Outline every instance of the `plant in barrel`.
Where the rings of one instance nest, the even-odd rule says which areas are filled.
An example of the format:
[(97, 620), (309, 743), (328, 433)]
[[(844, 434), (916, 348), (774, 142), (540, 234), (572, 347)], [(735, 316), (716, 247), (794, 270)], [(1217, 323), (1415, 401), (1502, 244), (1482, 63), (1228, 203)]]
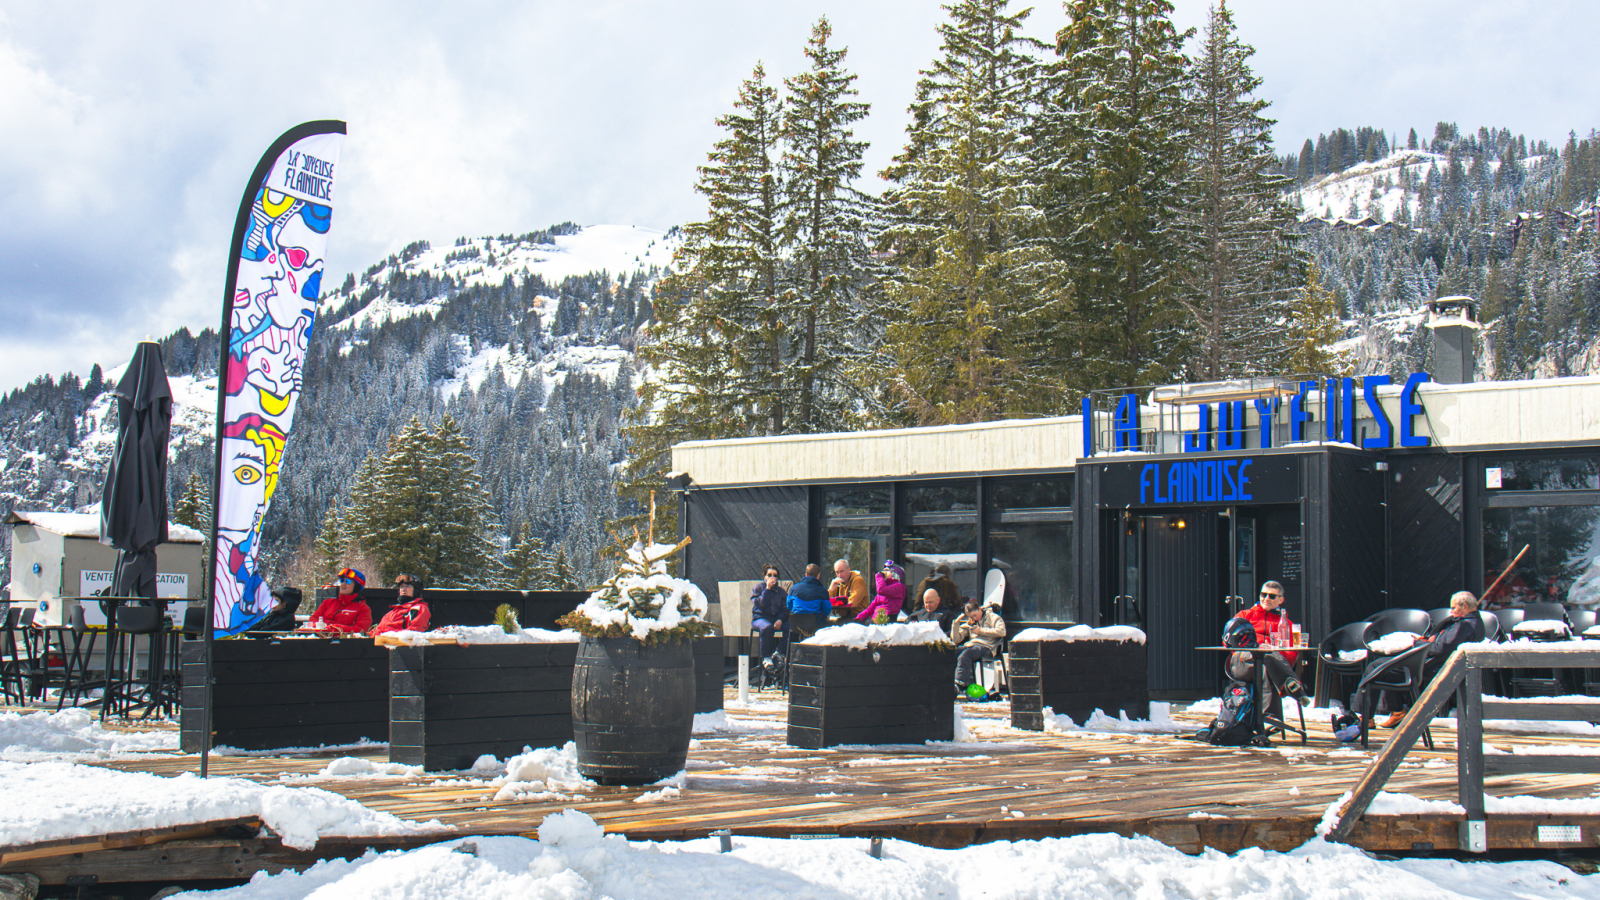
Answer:
[(572, 722), (580, 774), (601, 784), (647, 784), (683, 771), (692, 730), (695, 693), (692, 641), (713, 631), (704, 618), (708, 608), (705, 596), (692, 582), (669, 575), (665, 562), (690, 541), (687, 537), (677, 544), (658, 544), (653, 539), (655, 504), (652, 495), (646, 535), (629, 542), (617, 539), (623, 551), (618, 572), (559, 623), (581, 634), (572, 683)]

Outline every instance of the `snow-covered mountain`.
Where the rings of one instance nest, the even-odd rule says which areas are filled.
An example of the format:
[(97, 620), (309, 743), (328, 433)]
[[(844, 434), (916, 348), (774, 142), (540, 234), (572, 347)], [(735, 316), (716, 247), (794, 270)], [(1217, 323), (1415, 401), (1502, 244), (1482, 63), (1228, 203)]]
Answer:
[[(624, 456), (616, 418), (631, 403), (636, 372), (632, 357), (639, 327), (649, 318), (649, 287), (671, 259), (677, 236), (640, 227), (563, 225), (520, 236), (465, 238), (438, 250), (420, 241), (372, 266), (324, 298), (308, 358), (306, 389), (264, 541), (265, 555), (282, 560), (314, 536), (326, 507), (341, 501), (355, 467), (415, 415), (431, 420), (448, 411), (477, 446), (485, 477), (506, 535), (525, 525), (550, 548), (564, 547), (579, 573), (604, 541), (598, 527), (616, 512), (611, 470)], [(108, 388), (123, 375), (120, 365), (83, 381), (44, 379), (0, 401), (0, 504), (7, 508), (80, 510), (98, 501), (115, 438), (116, 416)], [(216, 400), (217, 335), (182, 331), (163, 340), (175, 402), (169, 485), (175, 499), (191, 478), (210, 479)]]

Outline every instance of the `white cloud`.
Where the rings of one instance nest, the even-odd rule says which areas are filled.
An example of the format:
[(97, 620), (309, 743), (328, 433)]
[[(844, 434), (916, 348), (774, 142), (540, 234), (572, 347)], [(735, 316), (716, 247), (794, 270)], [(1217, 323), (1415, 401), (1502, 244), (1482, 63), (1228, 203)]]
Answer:
[[(874, 112), (859, 130), (872, 144), (865, 170), (875, 174), (899, 148), (918, 73), (936, 54), (941, 10), (934, 0), (756, 3), (745, 0), (618, 0), (396, 4), (376, 2), (124, 3), (103, 0), (68, 6), (10, 3), (0, 9), (0, 185), (0, 389), (44, 373), (120, 363), (143, 335), (216, 326), (229, 233), (246, 177), (271, 139), (302, 120), (339, 117), (349, 122), (329, 255), (330, 283), (421, 237), (438, 244), (462, 235), (520, 233), (561, 221), (669, 227), (704, 213), (693, 180), (744, 77), (762, 60), (773, 82), (799, 71), (811, 23), (826, 13)], [(1339, 126), (1430, 130), (1437, 119), (1502, 126), (1552, 140), (1589, 129), (1595, 103), (1583, 66), (1595, 13), (1580, 0), (1539, 3), (1229, 0), (1278, 119), (1281, 144)], [(1030, 21), (1030, 33), (1048, 39), (1064, 21), (1058, 3), (1041, 3)], [(1202, 24), (1206, 0), (1179, 0), (1179, 24)]]

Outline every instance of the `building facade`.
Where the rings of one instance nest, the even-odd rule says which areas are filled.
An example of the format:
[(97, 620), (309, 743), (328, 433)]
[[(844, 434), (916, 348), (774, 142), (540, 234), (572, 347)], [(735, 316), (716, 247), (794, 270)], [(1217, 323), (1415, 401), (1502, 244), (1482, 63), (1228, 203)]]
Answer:
[(1193, 648), (1217, 642), (1224, 620), (1253, 601), (1261, 581), (1284, 582), (1290, 613), (1315, 641), (1340, 626), (1388, 607), (1436, 608), (1458, 589), (1484, 590), (1525, 545), (1528, 551), (1486, 601), (1491, 607), (1554, 599), (1575, 607), (1600, 607), (1600, 377), (1440, 385), (1420, 373), (1406, 379), (1298, 377), (1116, 391), (1088, 399), (1082, 415), (948, 427), (685, 443), (674, 447), (682, 531), (694, 540), (685, 551), (684, 574), (713, 597), (719, 581), (754, 579), (768, 562), (795, 578), (806, 563), (845, 559), (869, 577), (888, 558), (903, 564), (913, 585), (939, 562), (951, 564), (964, 595), (976, 596), (990, 567), (1007, 573), (1005, 616), (1011, 628), (1072, 623), (1137, 625), (1148, 633), (1151, 696), (1176, 698), (1214, 694), (1220, 672), (1214, 655)]

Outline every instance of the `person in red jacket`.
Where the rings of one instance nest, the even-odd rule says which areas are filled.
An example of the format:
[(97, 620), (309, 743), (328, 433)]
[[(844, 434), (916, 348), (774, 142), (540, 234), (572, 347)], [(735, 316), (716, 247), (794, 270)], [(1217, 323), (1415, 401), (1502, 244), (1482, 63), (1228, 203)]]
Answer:
[(426, 631), (431, 617), (429, 606), (421, 597), (423, 585), (420, 579), (410, 574), (400, 574), (395, 580), (397, 599), (370, 633), (375, 636), (384, 633), (404, 630), (417, 631)]
[(324, 601), (319, 605), (306, 626), (299, 630), (330, 634), (365, 634), (372, 626), (371, 610), (361, 596), (366, 580), (364, 574), (354, 568), (345, 568), (340, 571), (336, 579), (338, 593)]
[[(1237, 617), (1251, 623), (1255, 629), (1258, 643), (1261, 647), (1290, 645), (1293, 623), (1281, 609), (1285, 599), (1284, 587), (1278, 581), (1266, 581), (1261, 588), (1257, 604), (1240, 612)], [(1292, 667), (1298, 659), (1297, 651), (1264, 654), (1260, 659), (1266, 667), (1268, 678), (1281, 694), (1286, 694), (1304, 705), (1309, 702), (1303, 685), (1293, 674)]]

